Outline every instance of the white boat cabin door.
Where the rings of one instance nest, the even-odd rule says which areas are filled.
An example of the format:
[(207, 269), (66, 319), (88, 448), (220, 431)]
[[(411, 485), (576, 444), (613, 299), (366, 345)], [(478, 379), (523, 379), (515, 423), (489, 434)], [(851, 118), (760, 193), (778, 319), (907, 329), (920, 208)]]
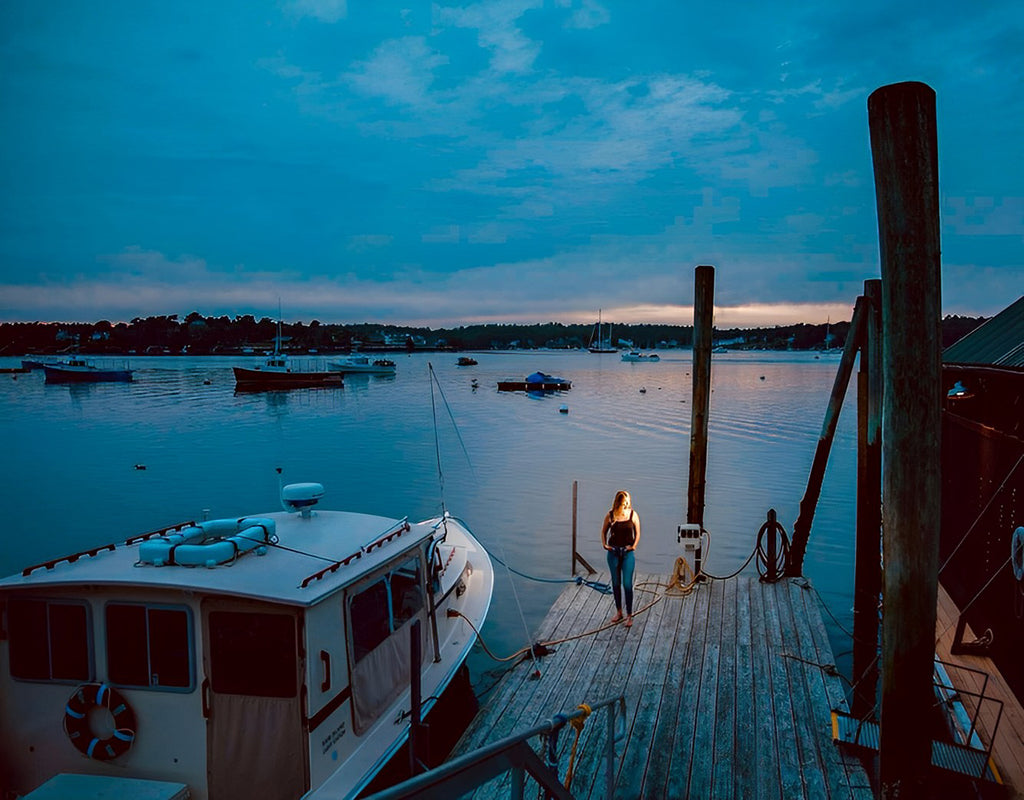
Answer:
[(203, 705), (207, 723), (207, 765), (209, 800), (229, 800), (246, 796), (263, 800), (294, 800), (309, 789), (307, 740), (302, 710), (303, 660), (300, 654), (301, 631), (297, 612), (256, 602), (208, 598), (203, 601)]

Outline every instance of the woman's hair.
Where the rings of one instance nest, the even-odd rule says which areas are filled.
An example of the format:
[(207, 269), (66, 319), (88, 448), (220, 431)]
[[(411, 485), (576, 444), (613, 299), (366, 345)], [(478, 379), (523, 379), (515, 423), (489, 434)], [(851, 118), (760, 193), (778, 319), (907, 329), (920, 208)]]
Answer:
[(615, 495), (611, 511), (613, 514), (619, 512), (622, 508), (627, 500), (631, 500), (629, 493), (624, 490), (620, 490)]

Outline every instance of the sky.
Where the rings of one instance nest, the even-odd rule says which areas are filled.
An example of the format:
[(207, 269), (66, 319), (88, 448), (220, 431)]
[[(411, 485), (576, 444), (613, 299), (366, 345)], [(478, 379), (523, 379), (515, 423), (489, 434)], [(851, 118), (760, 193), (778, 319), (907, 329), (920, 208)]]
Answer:
[(0, 321), (118, 321), (163, 314), (242, 315), (331, 323), (371, 322), (446, 327), (470, 324), (556, 322), (691, 323), (695, 266), (715, 266), (715, 325), (741, 327), (848, 319), (865, 280), (880, 277), (877, 219), (867, 111), (868, 94), (886, 84), (921, 80), (936, 91), (944, 314), (991, 316), (1024, 293), (1024, 3), (889, 0), (699, 3), (682, 0), (487, 0), (466, 4), (353, 0), (4, 1), (0, 19)]

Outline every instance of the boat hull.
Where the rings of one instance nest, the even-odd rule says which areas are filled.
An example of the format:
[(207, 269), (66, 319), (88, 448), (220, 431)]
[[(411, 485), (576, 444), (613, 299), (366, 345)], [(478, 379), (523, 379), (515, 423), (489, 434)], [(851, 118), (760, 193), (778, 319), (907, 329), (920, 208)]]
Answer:
[(256, 391), (299, 388), (338, 387), (343, 386), (343, 374), (335, 371), (325, 372), (277, 371), (256, 368), (233, 367), (237, 391)]
[(508, 392), (523, 391), (533, 392), (540, 391), (567, 391), (571, 389), (571, 382), (567, 381), (547, 382), (505, 381), (500, 381), (498, 384), (498, 391)]
[(69, 367), (43, 364), (46, 383), (84, 383), (107, 382), (132, 382), (132, 370), (126, 369), (113, 369)]
[(396, 366), (394, 362), (384, 359), (376, 359), (371, 361), (367, 361), (351, 362), (347, 361), (329, 362), (328, 367), (330, 370), (344, 374), (362, 374), (385, 375), (392, 375), (396, 374)]

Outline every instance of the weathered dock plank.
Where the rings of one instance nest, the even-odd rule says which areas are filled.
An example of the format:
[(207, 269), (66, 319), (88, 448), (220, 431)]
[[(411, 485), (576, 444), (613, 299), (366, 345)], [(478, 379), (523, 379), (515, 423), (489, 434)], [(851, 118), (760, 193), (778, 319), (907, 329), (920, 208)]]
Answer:
[(686, 667), (689, 651), (694, 640), (693, 631), (696, 602), (672, 602), (669, 607), (674, 608), (671, 614), (666, 610), (665, 627), (675, 626), (671, 636), (666, 633), (663, 638), (671, 643), (658, 717), (653, 736), (653, 743), (640, 796), (646, 800), (662, 800), (667, 796), (667, 779), (670, 764), (674, 755), (677, 731), (677, 720), (682, 701), (682, 680)]
[(680, 691), (680, 701), (676, 724), (676, 734), (672, 749), (672, 757), (667, 776), (668, 786), (667, 797), (687, 797), (689, 777), (693, 751), (694, 732), (697, 727), (697, 712), (704, 653), (708, 634), (708, 612), (711, 594), (710, 586), (699, 586), (691, 596), (694, 605), (693, 624), (691, 629), (692, 643), (688, 650)]
[[(814, 695), (815, 707), (826, 706), (831, 709), (849, 712), (849, 707), (840, 682), (831, 678), (829, 668), (834, 669), (835, 665), (824, 624), (820, 614), (816, 613), (818, 602), (817, 594), (810, 585), (793, 581), (795, 615), (806, 621), (808, 635), (801, 636), (801, 655), (809, 662), (819, 665), (818, 681), (811, 675), (810, 688)], [(837, 758), (846, 780), (841, 777), (836, 770), (830, 770), (825, 774), (832, 779), (829, 788), (830, 797), (872, 800), (874, 793), (860, 760), (846, 748), (827, 748), (822, 751), (824, 757)], [(827, 726), (830, 721), (818, 720), (818, 725)], [(804, 608), (802, 612), (797, 607), (802, 602)]]
[[(453, 752), (455, 756), (551, 718), (555, 713), (621, 693), (626, 697), (625, 737), (617, 746), (615, 798), (868, 798), (871, 784), (859, 763), (843, 757), (831, 740), (829, 710), (846, 706), (838, 677), (820, 666), (833, 662), (812, 592), (788, 579), (778, 584), (762, 584), (750, 576), (700, 583), (686, 596), (666, 594), (657, 576), (637, 576), (637, 585), (659, 593), (638, 592), (635, 625), (606, 627), (614, 608), (609, 597), (576, 585), (565, 590), (540, 628), (539, 642), (558, 642), (540, 662), (541, 677), (531, 680), (532, 665), (522, 662), (509, 672)], [(571, 790), (574, 798), (604, 798), (606, 790), (602, 758), (607, 739), (605, 710), (588, 718), (579, 737)], [(508, 796), (508, 778), (493, 780), (472, 795), (477, 800)], [(560, 772), (564, 776), (576, 731), (567, 726), (558, 740)]]

